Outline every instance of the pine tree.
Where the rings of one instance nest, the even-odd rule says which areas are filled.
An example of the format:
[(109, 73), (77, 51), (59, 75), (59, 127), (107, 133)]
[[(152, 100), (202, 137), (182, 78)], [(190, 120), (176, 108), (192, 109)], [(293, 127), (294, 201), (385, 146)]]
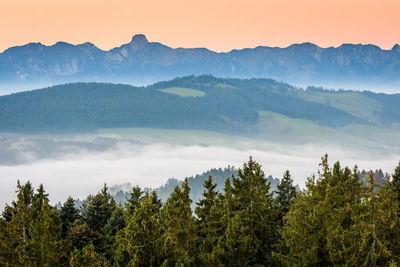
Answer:
[(228, 226), (233, 216), (233, 208), (234, 204), (233, 200), (232, 187), (230, 178), (226, 178), (224, 186), (224, 193), (219, 193), (216, 198), (215, 205), (211, 208), (209, 222), (210, 226), (210, 230), (214, 231), (214, 236), (216, 239), (216, 246), (213, 247), (210, 257), (210, 261), (222, 264), (228, 264), (229, 266), (230, 260), (229, 255), (225, 252), (227, 251), (226, 244), (226, 237), (225, 233)]
[(277, 188), (276, 195), (276, 204), (279, 211), (279, 220), (282, 226), (284, 222), (283, 218), (289, 210), (296, 196), (296, 189), (294, 185), (293, 184), (293, 180), (288, 170), (286, 170), (281, 181)]
[(120, 205), (117, 205), (113, 211), (111, 216), (108, 220), (102, 231), (105, 244), (105, 250), (104, 254), (109, 261), (113, 256), (113, 254), (117, 246), (116, 241), (116, 236), (119, 231), (125, 227), (124, 211)]
[(35, 211), (35, 217), (32, 221), (29, 230), (30, 237), (29, 242), (29, 254), (32, 265), (45, 266), (54, 266), (60, 264), (60, 259), (64, 256), (63, 243), (61, 237), (61, 222), (56, 213), (56, 209), (50, 206), (47, 198), (43, 198), (43, 201), (39, 200), (44, 196), (44, 191), (42, 187), (38, 190), (37, 199), (37, 208), (41, 207)]
[(195, 252), (196, 239), (194, 225), (194, 220), (190, 205), (191, 201), (189, 195), (190, 190), (187, 178), (186, 178), (182, 185), (182, 189), (177, 186), (167, 201), (162, 210), (162, 219), (165, 229), (163, 236), (163, 246), (165, 250), (166, 259), (163, 264), (168, 266), (181, 265), (190, 265), (194, 263), (195, 259), (196, 251)]
[(72, 267), (84, 267), (88, 266), (93, 267), (103, 267), (110, 266), (109, 262), (105, 259), (105, 257), (95, 251), (95, 249), (94, 245), (90, 243), (86, 246), (82, 248), (82, 250), (75, 249), (71, 254), (70, 256), (69, 265)]
[(133, 187), (130, 193), (130, 196), (127, 202), (127, 209), (130, 214), (134, 214), (132, 213), (139, 207), (141, 198), (144, 193), (139, 186), (134, 186), (136, 187)]
[(159, 266), (162, 262), (162, 228), (160, 216), (160, 206), (154, 198), (158, 199), (154, 193), (150, 194), (146, 193), (146, 195), (141, 199), (139, 207), (138, 206), (133, 214), (128, 214), (128, 218), (126, 218), (126, 227), (119, 232), (116, 238), (116, 242), (118, 245), (114, 258), (117, 265), (122, 266)]
[(13, 207), (8, 208), (9, 215), (7, 221), (3, 221), (2, 224), (1, 233), (2, 255), (4, 255), (2, 264), (19, 265), (28, 265), (30, 260), (28, 255), (29, 247), (29, 225), (32, 219), (30, 208), (33, 196), (33, 189), (29, 181), (25, 185), (21, 185), (19, 179), (17, 182), (17, 201), (13, 203)]
[(278, 218), (277, 218), (279, 226), (277, 232), (278, 237), (276, 241), (273, 245), (274, 249), (273, 254), (275, 258), (279, 261), (283, 256), (288, 254), (288, 249), (285, 245), (283, 241), (282, 234), (284, 224), (286, 219), (285, 217), (293, 203), (297, 193), (290, 174), (287, 169), (284, 174), (282, 179), (280, 183), (277, 187), (275, 202), (275, 205), (278, 210)]
[(70, 196), (69, 196), (66, 201), (61, 208), (59, 212), (60, 217), (62, 221), (62, 238), (65, 239), (68, 235), (71, 228), (74, 222), (80, 218), (79, 210), (75, 207), (74, 199)]
[(289, 253), (280, 257), (284, 264), (302, 265), (307, 266), (314, 265), (341, 265), (346, 264), (354, 253), (357, 243), (357, 233), (351, 229), (358, 224), (354, 214), (356, 207), (362, 202), (362, 185), (359, 180), (357, 167), (352, 173), (348, 168), (342, 169), (337, 161), (332, 170), (329, 168), (327, 154), (322, 159), (321, 165), (322, 169), (318, 174), (320, 178), (313, 176), (307, 180), (306, 186), (306, 190), (298, 194), (292, 206), (286, 216), (287, 219), (282, 233), (285, 245), (288, 249)]
[(217, 244), (218, 238), (219, 237), (215, 235), (216, 233), (214, 217), (212, 215), (211, 211), (216, 204), (217, 193), (215, 189), (217, 185), (213, 183), (212, 178), (210, 175), (209, 178), (203, 182), (204, 187), (203, 196), (204, 198), (199, 201), (195, 210), (197, 216), (196, 225), (196, 231), (198, 239), (198, 247), (200, 251), (198, 257), (202, 265), (206, 265), (210, 266), (215, 264), (215, 260), (213, 260), (211, 254), (214, 248)]
[[(392, 176), (392, 181), (391, 183), (393, 184), (395, 193), (397, 194), (397, 201), (399, 206), (400, 204), (400, 160)], [(400, 217), (400, 210), (398, 216)]]
[(56, 265), (63, 256), (63, 251), (61, 237), (61, 223), (56, 214), (56, 210), (49, 205), (47, 196), (42, 185), (39, 188), (36, 194), (33, 193), (33, 188), (29, 182), (22, 186), (18, 180), (17, 189), (17, 201), (14, 206), (9, 212), (11, 214), (7, 221), (3, 221), (1, 229), (2, 245), (2, 252), (6, 255), (4, 264), (27, 265)]
[(71, 247), (73, 251), (76, 247), (79, 251), (83, 249), (86, 245), (92, 244), (96, 247), (104, 246), (104, 242), (103, 237), (101, 234), (96, 231), (94, 231), (90, 228), (84, 223), (82, 225), (79, 221), (75, 221), (70, 230), (67, 238), (67, 242), (70, 248)]
[(249, 161), (243, 165), (243, 169), (239, 169), (237, 178), (233, 178), (233, 185), (232, 189), (234, 208), (234, 215), (230, 221), (226, 230), (226, 243), (227, 255), (231, 261), (235, 264), (244, 266), (257, 264), (266, 265), (273, 265), (272, 252), (272, 245), (276, 239), (276, 232), (277, 228), (276, 217), (276, 211), (273, 206), (273, 201), (271, 192), (269, 192), (270, 184), (268, 183), (260, 164), (256, 162), (250, 157)]
[(115, 202), (111, 196), (108, 192), (108, 188), (105, 183), (101, 191), (93, 197), (88, 197), (87, 201), (84, 205), (82, 212), (83, 218), (86, 223), (92, 230), (97, 232), (102, 233), (103, 228), (106, 224), (108, 219), (111, 217), (112, 213), (116, 206)]
[(395, 189), (391, 183), (387, 181), (383, 186), (376, 190), (377, 185), (375, 184), (373, 172), (370, 173), (368, 188), (364, 192), (364, 201), (358, 216), (359, 224), (357, 228), (360, 234), (360, 239), (355, 262), (359, 265), (372, 266), (380, 266), (387, 265), (395, 260), (398, 264), (399, 259), (393, 258), (393, 254), (399, 256), (399, 230), (398, 205), (395, 200), (396, 196)]

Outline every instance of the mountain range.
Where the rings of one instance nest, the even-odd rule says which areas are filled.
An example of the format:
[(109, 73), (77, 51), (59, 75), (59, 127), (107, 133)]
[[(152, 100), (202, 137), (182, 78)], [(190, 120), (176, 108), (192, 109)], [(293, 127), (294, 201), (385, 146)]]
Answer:
[(284, 48), (262, 46), (220, 53), (203, 48), (172, 48), (157, 42), (149, 42), (143, 34), (134, 35), (131, 42), (107, 51), (102, 50), (90, 43), (85, 43), (77, 45), (61, 42), (48, 46), (38, 43), (31, 43), (21, 46), (11, 47), (0, 54), (0, 94), (6, 94), (12, 92), (70, 82), (110, 82), (143, 85), (174, 78), (179, 76), (209, 74), (220, 77), (245, 78), (272, 78), (299, 86), (312, 85), (334, 88), (367, 89), (377, 91), (399, 92), (400, 84), (400, 46), (396, 44), (391, 50), (384, 50), (374, 45), (344, 44), (338, 47), (322, 48), (311, 43), (294, 44)]

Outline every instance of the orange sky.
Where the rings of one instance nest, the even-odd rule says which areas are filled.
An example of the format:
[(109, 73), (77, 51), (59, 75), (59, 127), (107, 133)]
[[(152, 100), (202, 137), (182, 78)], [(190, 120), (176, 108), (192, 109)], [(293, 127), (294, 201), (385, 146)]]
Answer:
[(103, 49), (108, 49), (130, 41), (133, 34), (144, 33), (150, 41), (156, 41), (174, 47), (205, 47), (218, 51), (227, 51), (235, 48), (254, 47), (259, 45), (280, 46), (309, 41), (324, 47), (337, 46), (343, 43), (372, 43), (389, 50), (395, 43), (400, 43), (400, 0), (271, 0), (139, 0), (0, 0), (0, 51), (15, 45), (20, 45), (30, 42), (40, 42), (49, 46), (60, 40), (76, 44), (89, 41)]

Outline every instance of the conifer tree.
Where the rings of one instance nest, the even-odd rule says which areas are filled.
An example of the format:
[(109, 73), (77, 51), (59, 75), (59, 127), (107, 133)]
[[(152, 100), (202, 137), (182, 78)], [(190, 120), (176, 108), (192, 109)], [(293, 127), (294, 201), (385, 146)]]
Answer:
[(283, 224), (283, 218), (289, 210), (296, 196), (296, 189), (294, 185), (293, 184), (293, 178), (292, 180), (289, 170), (285, 171), (285, 172), (281, 181), (277, 188), (276, 195), (276, 204), (279, 211), (279, 220), (281, 224), (282, 227)]
[(211, 208), (209, 222), (211, 227), (210, 228), (214, 231), (217, 244), (213, 248), (209, 260), (212, 262), (223, 264), (228, 264), (230, 259), (228, 254), (226, 252), (226, 237), (225, 232), (233, 216), (233, 205), (234, 207), (231, 181), (229, 177), (225, 180), (224, 189), (224, 193), (219, 193), (216, 198), (215, 205)]
[(177, 186), (170, 196), (162, 210), (162, 219), (165, 230), (163, 234), (163, 247), (165, 250), (166, 259), (163, 264), (168, 266), (183, 265), (192, 265), (195, 261), (196, 250), (195, 252), (196, 239), (194, 225), (194, 220), (190, 206), (191, 200), (189, 196), (190, 189), (188, 185), (187, 177), (182, 184), (182, 189)]
[(133, 214), (128, 214), (129, 218), (126, 218), (126, 227), (119, 232), (116, 238), (116, 241), (118, 245), (114, 258), (117, 265), (122, 266), (159, 266), (162, 262), (162, 226), (160, 216), (160, 206), (156, 200), (155, 202), (156, 194), (155, 193), (147, 194), (140, 200), (140, 204)]
[(107, 224), (104, 227), (102, 231), (103, 236), (105, 244), (105, 249), (104, 254), (109, 261), (112, 257), (116, 247), (117, 247), (116, 240), (116, 236), (119, 231), (125, 227), (124, 211), (120, 205), (117, 205), (113, 211), (111, 217), (107, 220)]
[(103, 237), (101, 234), (96, 231), (94, 231), (85, 224), (86, 223), (81, 224), (81, 222), (77, 221), (75, 221), (75, 222), (71, 228), (68, 235), (67, 240), (68, 245), (74, 250), (75, 248), (79, 251), (83, 249), (86, 245), (92, 244), (96, 247), (104, 246), (104, 242)]
[(238, 173), (238, 177), (233, 178), (233, 187), (232, 187), (234, 210), (234, 215), (230, 221), (226, 230), (226, 253), (230, 260), (236, 264), (245, 266), (254, 264), (269, 265), (273, 265), (272, 252), (272, 245), (276, 239), (276, 211), (273, 206), (273, 201), (271, 192), (269, 192), (270, 184), (268, 183), (260, 164), (256, 162), (250, 157), (249, 161), (243, 165), (243, 169), (239, 169)]
[(399, 262), (398, 256), (399, 250), (399, 230), (398, 205), (396, 201), (396, 195), (394, 186), (388, 181), (376, 191), (376, 186), (372, 170), (370, 174), (368, 186), (364, 192), (364, 200), (361, 211), (358, 216), (359, 224), (357, 229), (360, 234), (360, 239), (355, 263), (359, 265), (372, 266), (383, 266), (395, 261)]
[[(396, 167), (394, 172), (392, 176), (392, 180), (391, 183), (393, 184), (395, 193), (397, 194), (397, 201), (399, 206), (400, 204), (400, 160), (398, 164)], [(400, 217), (400, 210), (398, 216)]]
[(196, 231), (198, 239), (198, 246), (200, 251), (198, 257), (203, 265), (207, 265), (209, 266), (215, 264), (214, 260), (212, 258), (211, 254), (218, 241), (218, 236), (216, 236), (215, 221), (215, 217), (212, 216), (211, 210), (215, 207), (216, 203), (217, 191), (216, 193), (215, 189), (217, 185), (213, 183), (211, 175), (207, 180), (205, 180), (203, 184), (204, 188), (203, 195), (204, 198), (199, 201), (195, 210), (197, 216), (196, 225)]
[(41, 266), (54, 266), (60, 264), (60, 259), (64, 256), (63, 243), (61, 237), (61, 220), (57, 217), (55, 208), (54, 208), (49, 205), (47, 197), (43, 198), (43, 201), (39, 200), (44, 196), (44, 191), (42, 187), (40, 187), (36, 196), (37, 202), (37, 210), (35, 210), (35, 217), (32, 221), (29, 230), (30, 237), (29, 241), (30, 259), (32, 259), (31, 264)]
[(70, 196), (69, 196), (66, 201), (61, 208), (59, 212), (60, 218), (62, 222), (62, 236), (64, 240), (68, 235), (71, 228), (74, 222), (80, 218), (79, 211), (75, 206), (74, 199)]
[(29, 249), (29, 226), (32, 219), (32, 215), (30, 211), (30, 208), (33, 196), (33, 189), (29, 181), (25, 185), (21, 185), (19, 179), (17, 182), (17, 201), (13, 203), (13, 207), (9, 211), (11, 215), (6, 222), (3, 222), (1, 232), (2, 255), (5, 255), (4, 260), (4, 264), (15, 265), (28, 265), (30, 260), (28, 253)]
[(357, 167), (352, 173), (348, 168), (342, 169), (337, 161), (332, 170), (329, 168), (327, 154), (322, 159), (321, 165), (322, 169), (319, 173), (318, 179), (314, 176), (308, 179), (306, 185), (306, 190), (298, 194), (290, 210), (287, 214), (287, 220), (284, 226), (283, 234), (284, 242), (288, 250), (288, 255), (281, 255), (281, 259), (284, 264), (303, 265), (344, 265), (354, 253), (357, 235), (352, 229), (358, 223), (355, 218), (353, 207), (361, 203), (362, 197), (362, 185), (359, 180)]
[(1, 230), (2, 242), (2, 251), (4, 248), (5, 260), (5, 264), (26, 265), (53, 265), (57, 264), (63, 255), (61, 235), (61, 223), (56, 214), (56, 210), (49, 205), (47, 196), (41, 184), (36, 194), (33, 193), (33, 188), (29, 182), (22, 186), (18, 180), (17, 189), (17, 201), (14, 206), (10, 211), (11, 216), (8, 221), (3, 221)]
[(84, 247), (80, 250), (76, 249), (71, 253), (69, 261), (69, 266), (74, 267), (84, 267), (88, 266), (93, 267), (106, 267), (111, 265), (109, 263), (104, 256), (95, 251), (95, 249), (94, 245), (90, 243)]
[(127, 209), (130, 214), (134, 214), (133, 213), (137, 207), (138, 208), (140, 204), (140, 201), (144, 192), (143, 192), (139, 186), (134, 186), (136, 187), (133, 187), (130, 193), (130, 196), (127, 202)]
[(115, 208), (116, 204), (112, 197), (108, 192), (108, 188), (105, 183), (103, 187), (99, 193), (92, 197), (88, 197), (87, 201), (84, 205), (82, 212), (83, 219), (84, 219), (88, 227), (97, 232), (102, 233), (103, 228), (106, 224), (108, 219), (111, 217), (112, 213)]

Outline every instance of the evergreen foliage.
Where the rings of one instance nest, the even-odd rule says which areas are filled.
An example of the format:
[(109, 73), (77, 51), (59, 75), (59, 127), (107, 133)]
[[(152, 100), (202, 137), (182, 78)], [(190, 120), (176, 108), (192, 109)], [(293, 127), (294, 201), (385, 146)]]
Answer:
[[(193, 214), (191, 206), (189, 179), (185, 179), (181, 186), (177, 186), (163, 205), (156, 191), (143, 190), (137, 186), (132, 188), (129, 199), (125, 206), (114, 202), (106, 185), (96, 195), (88, 197), (79, 210), (70, 196), (58, 210), (49, 204), (49, 198), (42, 185), (35, 190), (31, 183), (17, 184), (17, 199), (5, 207), (0, 218), (0, 265), (9, 266), (389, 266), (400, 265), (400, 229), (398, 184), (400, 164), (393, 174), (382, 179), (380, 172), (351, 170), (337, 162), (331, 167), (326, 154), (322, 159), (320, 171), (307, 179), (306, 187), (301, 192), (296, 192), (290, 173), (286, 171), (275, 192), (270, 191), (270, 184), (259, 163), (250, 158), (236, 174), (226, 179), (222, 190), (217, 191), (217, 185), (211, 175), (203, 181), (202, 197), (197, 201)], [(369, 175), (367, 183), (361, 178)]]
[[(326, 90), (316, 91), (299, 89), (291, 85), (268, 79), (222, 79), (207, 75), (201, 76), (187, 76), (145, 87), (136, 87), (128, 85), (103, 83), (81, 83), (65, 84), (37, 90), (9, 95), (0, 97), (0, 130), (7, 132), (38, 132), (61, 131), (84, 132), (107, 128), (144, 127), (174, 129), (196, 129), (245, 134), (254, 133), (259, 117), (259, 111), (265, 110), (281, 114), (292, 118), (309, 120), (329, 127), (343, 127), (352, 123), (390, 127), (399, 122), (400, 114), (399, 104), (400, 95), (377, 94), (372, 92), (332, 91)], [(194, 89), (203, 93), (204, 97), (183, 97), (159, 91), (174, 87)], [(360, 104), (357, 102), (372, 103), (376, 106), (370, 109), (360, 106), (358, 112), (347, 106)]]

